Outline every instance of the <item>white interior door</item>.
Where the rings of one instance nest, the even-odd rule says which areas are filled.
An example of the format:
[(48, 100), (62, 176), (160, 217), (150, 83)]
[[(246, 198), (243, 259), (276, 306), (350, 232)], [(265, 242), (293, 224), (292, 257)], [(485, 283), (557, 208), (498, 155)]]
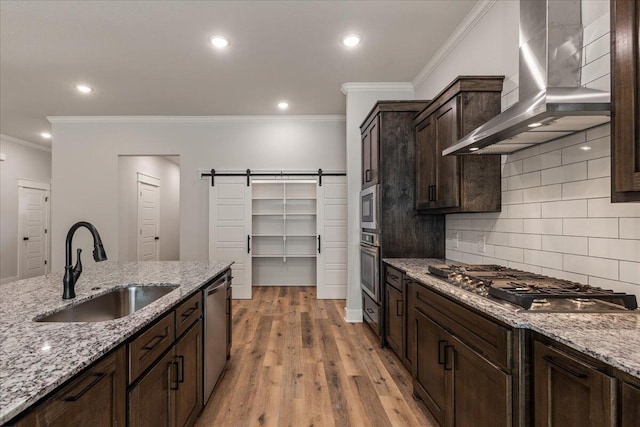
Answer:
[(232, 283), (232, 295), (234, 299), (251, 299), (252, 274), (251, 269), (252, 265), (250, 252), (251, 248), (251, 187), (246, 185), (246, 177), (216, 177), (214, 186), (210, 186), (209, 199), (209, 261), (233, 262), (232, 269), (233, 278)]
[(159, 180), (139, 173), (138, 176), (138, 212), (137, 227), (138, 233), (137, 256), (137, 260), (142, 261), (154, 261), (159, 259), (159, 200), (160, 184)]
[(319, 252), (317, 258), (317, 299), (346, 299), (347, 291), (347, 192), (346, 177), (338, 176), (336, 177), (322, 177), (322, 186), (318, 186), (317, 197), (317, 218), (318, 246)]
[(20, 278), (24, 279), (45, 274), (47, 272), (48, 224), (48, 205), (49, 191), (42, 189), (23, 187), (19, 187), (19, 204), (20, 232), (19, 236), (21, 249), (20, 258)]

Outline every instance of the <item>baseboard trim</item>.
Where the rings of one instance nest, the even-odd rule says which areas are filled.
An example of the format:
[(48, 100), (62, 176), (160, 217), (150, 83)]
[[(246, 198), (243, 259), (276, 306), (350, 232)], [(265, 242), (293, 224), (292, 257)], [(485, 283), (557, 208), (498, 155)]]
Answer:
[(15, 276), (11, 277), (0, 279), (0, 284), (4, 284), (16, 281), (20, 279), (19, 276)]
[(362, 323), (363, 321), (362, 309), (349, 309), (345, 307), (345, 316), (344, 320), (349, 323)]

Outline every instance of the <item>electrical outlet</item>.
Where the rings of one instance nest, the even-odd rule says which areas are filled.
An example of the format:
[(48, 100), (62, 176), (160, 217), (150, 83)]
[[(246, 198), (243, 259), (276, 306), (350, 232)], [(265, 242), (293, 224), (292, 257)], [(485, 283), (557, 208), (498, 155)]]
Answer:
[(452, 233), (452, 246), (454, 249), (458, 249), (459, 247), (459, 233), (455, 232), (456, 233)]
[(482, 253), (486, 253), (486, 236), (484, 235), (479, 235), (478, 238), (478, 252)]

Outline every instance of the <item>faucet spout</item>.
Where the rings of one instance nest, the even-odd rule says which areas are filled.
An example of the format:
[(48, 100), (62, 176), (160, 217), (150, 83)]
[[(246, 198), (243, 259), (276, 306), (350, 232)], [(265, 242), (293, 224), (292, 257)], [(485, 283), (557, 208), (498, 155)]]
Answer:
[(82, 272), (82, 268), (81, 255), (82, 249), (77, 248), (77, 258), (75, 268), (72, 264), (72, 243), (73, 237), (78, 228), (83, 227), (87, 228), (91, 232), (94, 243), (93, 257), (96, 262), (107, 260), (107, 257), (100, 236), (96, 228), (92, 224), (82, 221), (73, 225), (68, 232), (65, 244), (65, 272), (63, 280), (63, 299), (68, 299), (75, 298), (75, 285)]

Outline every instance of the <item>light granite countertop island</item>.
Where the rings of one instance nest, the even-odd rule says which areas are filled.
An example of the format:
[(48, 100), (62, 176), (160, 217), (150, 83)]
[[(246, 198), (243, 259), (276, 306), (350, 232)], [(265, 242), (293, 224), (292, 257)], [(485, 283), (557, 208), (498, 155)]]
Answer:
[(400, 270), (412, 278), (435, 290), (513, 327), (530, 329), (603, 362), (640, 379), (640, 310), (618, 314), (604, 313), (530, 313), (518, 311), (511, 305), (503, 304), (472, 293), (455, 286), (430, 274), (427, 267), (431, 264), (449, 263), (441, 259), (383, 259), (383, 261)]
[[(145, 262), (107, 262), (88, 264), (76, 285), (76, 299), (62, 300), (62, 274), (52, 274), (0, 285), (0, 395), (0, 424), (4, 424), (125, 341), (142, 328), (193, 294), (207, 282), (230, 267), (230, 263), (186, 262), (175, 261)], [(118, 319), (100, 322), (40, 323), (33, 319), (106, 293), (109, 289), (126, 286), (132, 284), (153, 286), (163, 284), (178, 285), (176, 289), (136, 312)]]

